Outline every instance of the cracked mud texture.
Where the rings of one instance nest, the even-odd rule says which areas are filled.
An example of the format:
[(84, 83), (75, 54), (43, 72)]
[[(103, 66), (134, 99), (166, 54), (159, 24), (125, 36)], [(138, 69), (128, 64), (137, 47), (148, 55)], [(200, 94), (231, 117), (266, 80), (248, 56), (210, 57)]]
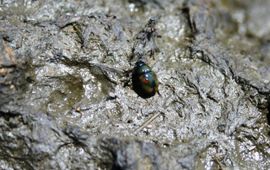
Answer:
[[(230, 0), (214, 1), (192, 0), (188, 1), (136, 0), (80, 1), (72, 0), (22, 1), (2, 0), (0, 8), (0, 169), (149, 169), (270, 169), (270, 163), (270, 19), (269, 15), (270, 1), (265, 0), (251, 1)], [(132, 89), (130, 81), (130, 72), (138, 59), (145, 61), (157, 75), (160, 83), (159, 90), (161, 94), (146, 100), (139, 97)]]

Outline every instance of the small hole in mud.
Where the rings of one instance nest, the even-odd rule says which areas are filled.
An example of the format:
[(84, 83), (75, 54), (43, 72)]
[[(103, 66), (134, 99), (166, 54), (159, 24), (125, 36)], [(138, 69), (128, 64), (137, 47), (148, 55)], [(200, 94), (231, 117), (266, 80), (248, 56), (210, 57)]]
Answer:
[(26, 81), (29, 83), (33, 83), (35, 81), (30, 77), (26, 77)]
[(132, 123), (133, 121), (132, 120), (128, 120), (127, 123)]
[(150, 135), (150, 132), (148, 130), (144, 130), (143, 133), (146, 135)]
[(166, 148), (167, 148), (171, 145), (168, 143), (163, 143), (163, 147)]

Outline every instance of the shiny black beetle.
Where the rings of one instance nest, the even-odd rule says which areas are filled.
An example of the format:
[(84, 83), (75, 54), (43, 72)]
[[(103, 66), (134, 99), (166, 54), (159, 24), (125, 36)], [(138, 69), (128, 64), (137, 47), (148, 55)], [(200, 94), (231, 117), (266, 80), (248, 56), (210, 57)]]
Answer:
[(134, 90), (140, 97), (145, 98), (149, 98), (153, 96), (157, 93), (159, 94), (158, 87), (158, 80), (156, 75), (147, 64), (140, 60), (136, 62), (136, 63), (132, 73), (132, 85)]

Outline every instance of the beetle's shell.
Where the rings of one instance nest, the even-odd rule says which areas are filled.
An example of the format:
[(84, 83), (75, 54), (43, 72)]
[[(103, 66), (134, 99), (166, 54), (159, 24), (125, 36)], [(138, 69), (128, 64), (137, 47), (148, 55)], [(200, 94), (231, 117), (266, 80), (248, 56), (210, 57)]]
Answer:
[(152, 71), (150, 67), (142, 61), (138, 61), (135, 65), (135, 66), (132, 73), (132, 83), (134, 91), (141, 97), (144, 98), (149, 98), (155, 95), (156, 92), (158, 92), (158, 80), (156, 74)]

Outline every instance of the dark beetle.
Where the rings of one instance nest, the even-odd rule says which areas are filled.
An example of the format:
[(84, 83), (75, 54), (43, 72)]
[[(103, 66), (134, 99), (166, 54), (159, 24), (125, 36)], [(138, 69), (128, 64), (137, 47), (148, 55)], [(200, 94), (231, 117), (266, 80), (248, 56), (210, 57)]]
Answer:
[(141, 61), (136, 62), (136, 63), (132, 73), (132, 83), (134, 91), (141, 97), (144, 98), (149, 98), (155, 95), (155, 93), (158, 93), (159, 95), (158, 88), (158, 80), (156, 74), (152, 71), (150, 67), (142, 61)]

